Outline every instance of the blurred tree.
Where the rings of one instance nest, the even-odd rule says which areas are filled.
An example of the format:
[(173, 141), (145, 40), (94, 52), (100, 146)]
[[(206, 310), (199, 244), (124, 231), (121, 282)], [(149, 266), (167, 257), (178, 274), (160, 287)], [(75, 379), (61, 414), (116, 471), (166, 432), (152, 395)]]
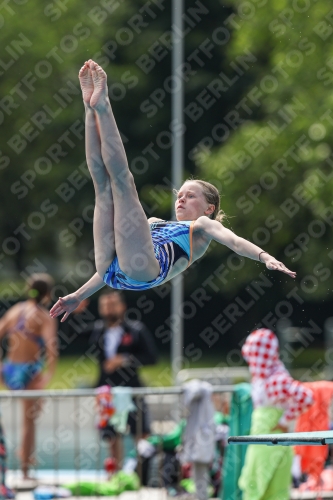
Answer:
[[(4, 181), (0, 186), (3, 209), (0, 215), (2, 243), (0, 262), (9, 275), (23, 274), (34, 259), (61, 278), (72, 269), (77, 279), (83, 281), (93, 271), (92, 238), (93, 189), (85, 167), (83, 110), (77, 76), (81, 63), (91, 56), (107, 70), (110, 96), (140, 196), (148, 214), (170, 218), (170, 163), (171, 159), (170, 112), (171, 94), (181, 78), (171, 79), (171, 3), (127, 0), (122, 2), (52, 2), (42, 5), (35, 0), (8, 5), (2, 12), (1, 95), (0, 119), (2, 130), (0, 165)], [(304, 283), (312, 298), (326, 296), (330, 280), (319, 286), (326, 276), (330, 264), (331, 190), (331, 146), (329, 136), (333, 122), (330, 115), (332, 69), (330, 9), (323, 0), (298, 2), (285, 6), (280, 0), (268, 1), (238, 2), (192, 1), (186, 0), (184, 19), (185, 51), (184, 81), (185, 85), (185, 157), (186, 175), (196, 175), (212, 181), (221, 189), (223, 206), (236, 233), (250, 239), (308, 278)], [(225, 260), (229, 250), (213, 244), (210, 256), (187, 280), (188, 290)], [(238, 272), (227, 287), (232, 294), (257, 275), (258, 267), (246, 263), (246, 272)]]
[[(233, 105), (233, 114), (221, 116), (220, 126), (228, 141), (221, 147), (217, 147), (217, 140), (210, 136), (214, 151), (203, 142), (196, 148), (196, 161), (202, 175), (221, 186), (223, 194), (223, 208), (230, 217), (229, 222), (236, 233), (245, 237), (268, 251), (298, 273), (301, 286), (298, 293), (307, 299), (321, 299), (331, 297), (332, 231), (333, 220), (332, 197), (333, 167), (332, 140), (333, 115), (331, 110), (333, 101), (330, 91), (333, 82), (332, 15), (331, 7), (325, 1), (284, 3), (279, 0), (269, 2), (234, 2), (233, 35), (226, 52), (228, 62), (237, 61), (239, 66), (245, 47), (256, 59), (249, 69), (248, 79)], [(256, 266), (248, 266), (248, 272), (235, 273), (235, 280), (227, 286), (235, 291), (257, 275)], [(284, 291), (294, 285), (291, 281), (287, 286), (283, 279)], [(215, 256), (220, 254), (220, 248), (213, 251)]]

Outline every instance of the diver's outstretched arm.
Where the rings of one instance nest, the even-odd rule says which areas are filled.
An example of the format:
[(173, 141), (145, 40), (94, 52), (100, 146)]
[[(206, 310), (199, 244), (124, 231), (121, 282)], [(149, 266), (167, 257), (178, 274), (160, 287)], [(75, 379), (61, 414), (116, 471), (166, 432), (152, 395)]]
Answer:
[(292, 278), (296, 278), (296, 273), (290, 270), (282, 263), (256, 245), (245, 239), (237, 236), (237, 235), (225, 227), (219, 222), (204, 216), (199, 218), (196, 222), (196, 227), (202, 229), (206, 235), (229, 248), (239, 255), (264, 263), (269, 270), (277, 270), (287, 274)]
[(61, 320), (62, 323), (66, 320), (70, 313), (74, 311), (79, 305), (82, 300), (90, 296), (102, 288), (105, 284), (101, 277), (96, 272), (95, 275), (89, 280), (80, 288), (75, 292), (64, 297), (60, 297), (54, 306), (50, 309), (50, 316), (54, 318), (64, 313), (65, 313)]

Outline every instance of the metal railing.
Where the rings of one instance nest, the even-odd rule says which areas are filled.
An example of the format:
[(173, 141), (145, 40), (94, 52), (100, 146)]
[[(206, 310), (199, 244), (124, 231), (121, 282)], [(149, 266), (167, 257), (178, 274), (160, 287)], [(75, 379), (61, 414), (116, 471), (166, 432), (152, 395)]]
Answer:
[[(22, 399), (31, 399), (42, 398), (42, 410), (36, 421), (36, 465), (34, 469), (34, 473), (39, 484), (44, 483), (62, 485), (67, 481), (78, 482), (88, 479), (98, 482), (107, 478), (104, 469), (104, 459), (109, 456), (109, 445), (101, 440), (96, 424), (96, 407), (95, 402), (96, 390), (92, 389), (70, 390), (0, 391), (0, 406), (8, 457), (8, 466), (11, 485), (15, 487), (20, 481), (21, 475), (20, 468), (19, 449), (22, 437)], [(165, 434), (176, 424), (181, 415), (180, 406), (180, 398), (184, 389), (177, 387), (154, 387), (132, 388), (132, 395), (137, 399), (138, 411), (138, 427), (141, 427), (142, 419), (140, 399), (144, 398), (149, 408), (153, 434)], [(235, 388), (231, 385), (212, 386), (214, 398), (233, 392)], [(127, 435), (125, 447), (135, 447), (135, 443)]]
[(177, 384), (182, 384), (194, 378), (207, 381), (208, 382), (215, 386), (228, 385), (242, 381), (250, 382), (250, 375), (249, 368), (244, 366), (239, 367), (219, 366), (218, 367), (208, 368), (193, 368), (180, 370), (177, 375)]

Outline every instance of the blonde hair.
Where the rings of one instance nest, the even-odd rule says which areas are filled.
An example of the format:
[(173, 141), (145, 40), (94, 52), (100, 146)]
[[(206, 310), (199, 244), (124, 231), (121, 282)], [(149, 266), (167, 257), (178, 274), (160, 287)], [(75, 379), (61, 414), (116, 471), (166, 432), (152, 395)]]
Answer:
[[(200, 185), (202, 189), (203, 194), (207, 202), (208, 203), (214, 205), (214, 211), (209, 216), (210, 219), (216, 220), (222, 223), (226, 216), (223, 210), (220, 209), (220, 194), (217, 188), (212, 184), (208, 182), (201, 180), (189, 178), (184, 182), (194, 182)], [(179, 193), (175, 189), (175, 194)]]

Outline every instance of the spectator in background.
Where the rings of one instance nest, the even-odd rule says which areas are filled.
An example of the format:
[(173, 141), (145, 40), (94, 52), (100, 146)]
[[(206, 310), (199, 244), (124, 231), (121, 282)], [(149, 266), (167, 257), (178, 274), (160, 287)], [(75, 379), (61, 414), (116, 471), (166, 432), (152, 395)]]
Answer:
[[(274, 333), (270, 330), (262, 328), (251, 333), (247, 338), (242, 349), (242, 354), (249, 366), (251, 377), (251, 393), (254, 410), (252, 415), (250, 435), (287, 432), (289, 423), (313, 404), (313, 395), (311, 390), (292, 378), (279, 358), (278, 340)], [(293, 454), (291, 447), (283, 446), (265, 446), (249, 445), (246, 452), (245, 463), (238, 483), (243, 493), (243, 500), (289, 500), (290, 496), (292, 458)]]
[[(47, 274), (41, 273), (32, 275), (28, 282), (28, 300), (16, 304), (9, 309), (0, 320), (0, 338), (7, 334), (8, 340), (8, 346), (6, 358), (3, 362), (1, 372), (2, 380), (8, 389), (15, 390), (33, 390), (44, 389), (50, 381), (55, 371), (58, 354), (57, 339), (57, 322), (49, 316), (49, 312), (47, 308), (51, 301), (51, 292), (53, 284), (53, 278)], [(30, 466), (34, 463), (35, 439), (35, 422), (41, 408), (41, 399), (23, 399), (23, 431), (22, 444), (20, 453), (23, 478), (28, 479)], [(46, 356), (46, 364), (44, 372), (43, 355), (44, 351)]]
[[(142, 366), (156, 364), (157, 356), (154, 340), (148, 330), (141, 322), (128, 320), (125, 316), (127, 306), (123, 293), (115, 290), (108, 290), (100, 295), (98, 303), (99, 314), (102, 319), (95, 322), (95, 327), (89, 340), (95, 347), (95, 353), (99, 362), (100, 371), (97, 386), (108, 385), (112, 387), (117, 386), (138, 387), (142, 386), (137, 370)], [(110, 448), (111, 456), (116, 460), (117, 468), (121, 468), (123, 451), (121, 436), (109, 425), (102, 432), (102, 437), (110, 441)], [(136, 438), (146, 438), (150, 433), (148, 409), (143, 400), (142, 405), (142, 433), (139, 437), (137, 430), (137, 412), (129, 412), (128, 425), (132, 436)]]
[[(331, 430), (330, 419), (330, 413), (333, 395), (333, 381), (314, 381), (312, 382), (305, 382), (305, 386), (313, 392), (314, 404), (305, 412), (300, 415), (295, 424), (295, 432), (310, 432)], [(307, 475), (307, 481), (300, 486), (301, 491), (321, 489), (322, 490), (332, 490), (332, 480), (331, 471), (327, 471), (330, 479), (330, 484), (327, 484), (327, 474), (323, 473), (329, 450), (329, 446), (309, 446), (297, 445), (294, 449), (300, 466), (299, 472)]]

